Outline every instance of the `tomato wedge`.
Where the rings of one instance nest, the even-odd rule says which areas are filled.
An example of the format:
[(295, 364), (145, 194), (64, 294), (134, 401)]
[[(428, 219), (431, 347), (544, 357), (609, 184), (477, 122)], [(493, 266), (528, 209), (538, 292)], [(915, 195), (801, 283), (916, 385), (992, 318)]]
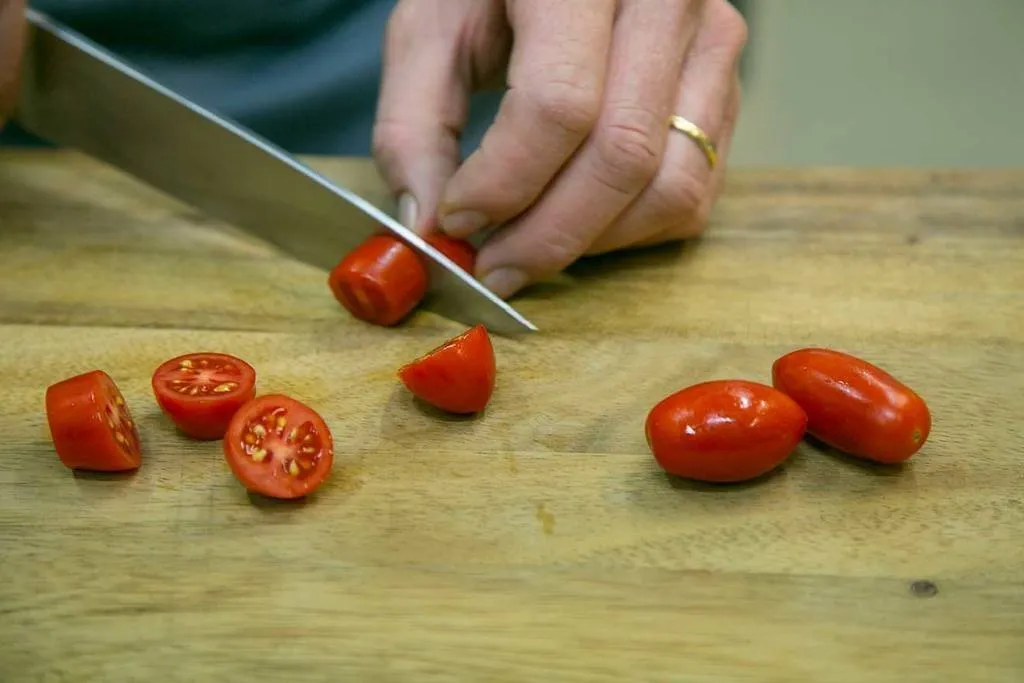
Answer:
[(271, 498), (290, 499), (302, 497), (316, 490), (329, 475), (333, 462), (333, 446), (332, 435), (322, 418), (310, 407), (288, 396), (271, 394), (259, 397), (245, 404), (232, 418), (224, 438), (223, 445), (226, 460), (236, 478), (249, 490)]
[(57, 382), (47, 388), (45, 401), (48, 424), (57, 455), (63, 464), (71, 469), (111, 472), (135, 470), (141, 465), (141, 447), (137, 430), (122, 394), (112, 379), (103, 371), (95, 370)]
[(482, 411), (490, 400), (495, 385), (496, 367), (494, 352), (488, 333), (483, 325), (478, 325), (401, 368), (398, 374), (400, 379), (409, 391), (422, 400), (444, 411), (459, 414), (468, 414)]
[(451, 260), (457, 265), (471, 275), (474, 274), (477, 252), (474, 246), (466, 240), (454, 238), (442, 233), (433, 233), (425, 238), (427, 242)]
[(428, 289), (428, 272), (419, 254), (399, 239), (385, 235), (377, 235), (368, 239), (344, 257), (329, 274), (328, 284), (337, 301), (356, 318), (376, 325), (391, 326), (401, 321), (420, 303)]
[(713, 380), (685, 388), (664, 398), (652, 408), (646, 420), (645, 433), (648, 444), (657, 462), (666, 472), (682, 477), (711, 483), (734, 483), (756, 478), (775, 468), (787, 458), (804, 436), (808, 418), (798, 404), (781, 392), (767, 385), (743, 380)]
[(256, 373), (252, 366), (240, 359), (227, 354), (212, 352), (197, 352), (176, 357), (161, 364), (154, 372), (151, 382), (156, 400), (161, 409), (183, 433), (192, 438), (202, 440), (222, 439), (233, 414), (255, 396)]

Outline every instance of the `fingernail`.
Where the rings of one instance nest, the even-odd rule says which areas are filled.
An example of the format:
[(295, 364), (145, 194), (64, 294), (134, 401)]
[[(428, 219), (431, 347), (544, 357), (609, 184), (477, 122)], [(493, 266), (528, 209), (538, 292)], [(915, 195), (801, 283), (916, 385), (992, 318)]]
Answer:
[(514, 294), (521, 289), (527, 284), (529, 279), (526, 273), (516, 268), (504, 267), (506, 268), (499, 268), (489, 273), (482, 278), (481, 283), (488, 289), (501, 298), (506, 298)]
[(480, 212), (472, 211), (458, 211), (443, 218), (441, 222), (441, 226), (444, 232), (453, 237), (460, 238), (465, 238), (485, 227), (488, 222), (488, 218)]
[(398, 206), (399, 220), (403, 226), (411, 230), (415, 230), (417, 220), (418, 206), (415, 198), (409, 193), (403, 193), (399, 199)]

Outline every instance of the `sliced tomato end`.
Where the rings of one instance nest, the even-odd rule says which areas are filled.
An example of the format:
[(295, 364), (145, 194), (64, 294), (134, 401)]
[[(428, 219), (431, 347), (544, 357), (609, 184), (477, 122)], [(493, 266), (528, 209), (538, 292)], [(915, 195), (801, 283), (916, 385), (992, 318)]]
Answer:
[(496, 369), (493, 348), (484, 325), (477, 325), (399, 369), (398, 376), (403, 385), (417, 398), (443, 411), (456, 414), (471, 414), (483, 411), (491, 399), (495, 385)]

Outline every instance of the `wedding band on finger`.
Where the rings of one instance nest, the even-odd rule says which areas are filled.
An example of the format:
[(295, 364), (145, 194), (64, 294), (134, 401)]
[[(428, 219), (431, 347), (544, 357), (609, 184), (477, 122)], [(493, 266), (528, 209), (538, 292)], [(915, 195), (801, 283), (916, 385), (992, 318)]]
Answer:
[(669, 118), (668, 124), (671, 128), (684, 134), (695, 142), (700, 148), (704, 154), (712, 171), (716, 167), (718, 158), (715, 145), (707, 134), (698, 126), (682, 116), (674, 115)]

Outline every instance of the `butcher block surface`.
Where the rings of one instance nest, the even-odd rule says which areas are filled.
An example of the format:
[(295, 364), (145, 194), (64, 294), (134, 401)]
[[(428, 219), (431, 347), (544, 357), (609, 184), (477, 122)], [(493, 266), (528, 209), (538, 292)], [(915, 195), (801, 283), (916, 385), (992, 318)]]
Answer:
[[(541, 332), (494, 340), (499, 370), (494, 398), (483, 416), (457, 419), (420, 407), (397, 382), (396, 368), (466, 328), (423, 310), (398, 329), (379, 329), (351, 319), (330, 296), (324, 275), (76, 153), (48, 151), (0, 152), (0, 375), (4, 380), (0, 458), (0, 682), (444, 681), (1017, 682), (1024, 676), (1024, 172), (855, 170), (831, 169), (735, 171), (703, 238), (692, 243), (589, 259), (513, 301)], [(903, 468), (871, 466), (804, 443), (775, 474), (741, 486), (700, 485), (670, 478), (658, 470), (644, 440), (643, 421), (653, 403), (681, 387), (715, 377), (769, 381), (774, 358), (808, 344), (844, 349), (880, 365), (919, 391), (933, 410), (932, 438)], [(187, 441), (160, 413), (149, 388), (151, 372), (166, 358), (197, 350), (231, 352), (257, 368), (259, 391), (288, 393), (321, 411), (334, 433), (336, 466), (325, 486), (303, 502), (275, 502), (249, 496), (230, 474), (218, 443)], [(118, 381), (141, 431), (145, 462), (133, 475), (74, 474), (59, 463), (50, 442), (42, 405), (46, 385), (98, 367)], [(313, 166), (379, 201), (387, 194), (368, 159), (316, 159)]]

